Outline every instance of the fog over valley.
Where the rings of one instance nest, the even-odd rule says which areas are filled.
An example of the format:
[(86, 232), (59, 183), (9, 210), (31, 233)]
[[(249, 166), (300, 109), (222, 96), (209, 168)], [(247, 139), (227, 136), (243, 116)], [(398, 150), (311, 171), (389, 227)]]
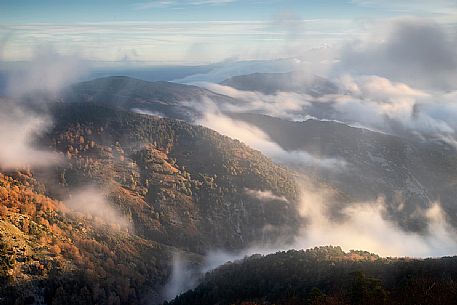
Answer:
[(393, 304), (455, 304), (457, 284), (457, 6), (452, 0), (424, 1), (289, 1), (185, 0), (136, 2), (106, 1), (71, 3), (48, 0), (40, 2), (0, 1), (0, 304), (97, 304), (198, 305)]

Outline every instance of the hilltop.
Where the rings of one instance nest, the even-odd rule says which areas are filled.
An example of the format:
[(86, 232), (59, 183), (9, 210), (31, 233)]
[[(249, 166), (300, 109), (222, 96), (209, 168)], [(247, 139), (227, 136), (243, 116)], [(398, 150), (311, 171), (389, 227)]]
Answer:
[(317, 305), (336, 304), (454, 304), (456, 300), (457, 257), (449, 257), (438, 259), (408, 259), (382, 258), (366, 251), (355, 251), (345, 252), (339, 247), (330, 246), (298, 251), (292, 250), (263, 256), (255, 255), (242, 260), (228, 263), (206, 274), (199, 286), (179, 296), (168, 304), (173, 305), (247, 304), (252, 305), (276, 304), (280, 305), (311, 304)]

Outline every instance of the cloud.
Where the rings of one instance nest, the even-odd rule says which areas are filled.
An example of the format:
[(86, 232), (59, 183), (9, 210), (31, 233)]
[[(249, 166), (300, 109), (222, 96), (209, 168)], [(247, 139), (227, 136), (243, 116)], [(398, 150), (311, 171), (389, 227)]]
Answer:
[[(52, 127), (52, 118), (45, 114), (46, 104), (50, 98), (54, 98), (63, 87), (77, 80), (85, 70), (85, 65), (76, 57), (57, 54), (53, 49), (43, 47), (36, 50), (32, 60), (26, 63), (25, 67), (12, 69), (7, 72), (7, 79), (6, 94), (8, 98), (0, 99), (0, 167), (7, 169), (30, 167), (34, 168), (52, 166), (62, 161), (57, 153), (37, 148), (37, 137)], [(30, 110), (32, 104), (39, 112)]]
[(88, 67), (86, 63), (75, 55), (61, 55), (51, 48), (47, 47), (41, 47), (36, 49), (31, 60), (27, 62), (25, 67), (11, 71), (8, 73), (7, 95), (20, 98), (35, 93), (43, 93), (54, 96), (64, 87), (80, 79), (82, 75), (88, 71)]
[[(220, 61), (237, 56), (243, 59), (256, 59), (258, 54), (251, 52), (247, 54), (246, 50), (260, 43), (272, 50), (277, 39), (282, 40), (284, 34), (273, 31), (267, 28), (267, 23), (263, 21), (252, 20), (230, 21), (189, 21), (113, 22), (100, 22), (69, 24), (48, 24), (32, 23), (8, 25), (0, 29), (0, 36), (13, 31), (15, 35), (8, 40), (3, 53), (5, 61), (15, 61), (30, 60), (33, 56), (34, 50), (42, 45), (43, 41), (53, 46), (57, 53), (70, 56), (74, 54), (74, 50), (78, 50), (81, 57), (88, 60), (97, 61), (104, 65), (117, 64), (127, 57), (145, 65), (184, 64), (206, 64)], [(206, 46), (205, 56), (198, 56), (194, 53), (188, 54), (195, 44)]]
[[(433, 21), (416, 18), (401, 18), (387, 24), (375, 24), (371, 34), (377, 40), (367, 39), (349, 43), (343, 48), (339, 64), (335, 66), (335, 72), (340, 73), (346, 73), (356, 75), (376, 75), (422, 87), (444, 89), (455, 88), (455, 83), (457, 79), (457, 40), (441, 26)], [(386, 34), (382, 31), (387, 27)]]
[[(354, 30), (355, 24), (350, 19), (315, 19), (313, 20), (301, 20), (305, 33), (301, 30), (292, 36), (293, 27), (279, 29), (275, 27), (276, 20), (176, 21), (125, 21), (103, 22), (82, 22), (70, 24), (56, 23), (20, 23), (4, 25), (0, 30), (0, 37), (14, 33), (7, 42), (3, 54), (3, 60), (11, 62), (31, 59), (35, 49), (43, 44), (52, 45), (58, 54), (71, 55), (78, 49), (80, 56), (88, 60), (97, 61), (101, 65), (117, 65), (125, 59), (134, 60), (139, 65), (155, 65), (180, 64), (184, 65), (215, 64), (215, 70), (229, 70), (236, 75), (244, 74), (244, 71), (236, 72), (236, 67), (231, 67), (234, 60), (279, 60), (283, 58), (302, 58), (307, 66), (318, 67), (322, 62), (322, 55), (328, 52), (334, 44), (338, 44), (349, 33)], [(201, 46), (196, 49), (204, 50), (204, 54), (198, 54), (193, 46)], [(193, 9), (197, 10), (205, 5), (192, 5)], [(180, 6), (170, 6), (170, 10), (176, 11)], [(222, 67), (230, 58), (232, 62)], [(220, 74), (215, 71), (211, 75)], [(192, 8), (188, 4), (185, 8)]]
[(427, 93), (414, 89), (403, 83), (392, 82), (388, 79), (376, 76), (367, 76), (353, 77), (345, 74), (339, 81), (341, 87), (345, 94), (324, 96), (320, 101), (333, 103), (333, 107), (341, 114), (342, 118), (352, 120), (364, 124), (369, 124), (382, 129), (385, 117), (401, 120), (410, 119), (416, 103), (429, 97)]
[(435, 17), (446, 17), (450, 15), (455, 15), (457, 8), (457, 4), (452, 0), (436, 0), (432, 1), (424, 0), (410, 0), (405, 2), (401, 1), (391, 0), (352, 0), (351, 2), (356, 5), (373, 9), (384, 10), (388, 10), (392, 11), (396, 13), (401, 13), (405, 15), (431, 15)]
[(420, 136), (450, 139), (454, 137), (457, 130), (457, 124), (454, 119), (457, 114), (457, 106), (455, 106), (456, 91), (447, 91), (424, 89), (419, 89), (405, 83), (374, 75), (355, 75), (345, 74), (331, 80), (342, 92), (337, 94), (321, 94), (317, 96), (292, 92), (277, 92), (273, 94), (264, 94), (259, 92), (238, 90), (234, 88), (217, 84), (201, 84), (212, 91), (233, 97), (240, 102), (217, 106), (224, 112), (250, 112), (268, 115), (294, 121), (301, 121), (310, 118), (315, 118), (323, 120), (333, 120), (345, 123), (352, 126), (399, 135), (411, 134)]
[(162, 118), (163, 118), (167, 117), (162, 113), (157, 111), (150, 111), (145, 109), (135, 108), (131, 108), (130, 111), (141, 114), (155, 116)]
[(262, 201), (277, 201), (290, 202), (283, 196), (278, 196), (274, 194), (271, 191), (267, 190), (267, 191), (248, 189), (250, 188), (245, 188), (245, 193), (250, 196), (258, 199)]
[(291, 92), (279, 92), (273, 95), (269, 95), (258, 92), (238, 90), (228, 86), (206, 83), (201, 85), (214, 92), (232, 97), (240, 101), (238, 104), (228, 104), (218, 105), (222, 110), (230, 112), (255, 112), (269, 115), (277, 117), (293, 119), (295, 118), (307, 108), (305, 107), (310, 105), (311, 97), (306, 94), (302, 94)]
[(277, 144), (272, 141), (263, 131), (244, 122), (234, 120), (222, 114), (215, 108), (214, 104), (209, 104), (207, 108), (209, 110), (203, 114), (202, 118), (196, 121), (195, 123), (212, 129), (222, 134), (238, 140), (246, 144), (251, 147), (260, 151), (277, 162), (293, 167), (308, 168), (312, 167), (323, 168), (330, 170), (340, 170), (346, 167), (347, 163), (343, 160), (331, 158), (326, 158), (312, 155), (303, 150), (297, 151), (287, 151), (283, 149)]
[(122, 228), (131, 230), (132, 226), (126, 217), (119, 211), (113, 207), (109, 200), (109, 194), (108, 190), (104, 190), (99, 187), (93, 186), (73, 190), (70, 194), (70, 197), (64, 201), (65, 205), (74, 211), (82, 213), (87, 216), (94, 218), (94, 220), (101, 220), (108, 224), (118, 225)]
[(47, 130), (50, 126), (50, 120), (47, 116), (39, 115), (25, 111), (13, 104), (0, 100), (0, 168), (7, 170), (22, 168), (36, 168), (56, 165), (62, 161), (61, 156), (56, 153), (38, 149), (34, 144), (34, 137)]
[(235, 2), (238, 0), (159, 0), (155, 1), (145, 2), (133, 4), (133, 8), (136, 10), (146, 10), (150, 9), (159, 8), (175, 7), (182, 8), (189, 5), (197, 6), (206, 5), (223, 5)]
[[(317, 113), (319, 119), (335, 120), (347, 123), (351, 125), (357, 124), (370, 129), (389, 131), (389, 120), (396, 120), (402, 123), (405, 128), (427, 130), (433, 127), (439, 131), (451, 131), (445, 127), (444, 123), (424, 115), (418, 111), (417, 105), (424, 103), (428, 105), (436, 98), (433, 94), (423, 90), (416, 89), (403, 83), (390, 81), (389, 79), (377, 76), (362, 76), (354, 77), (350, 75), (344, 75), (336, 79), (332, 80), (340, 89), (342, 93), (338, 94), (322, 94), (316, 97), (301, 93), (291, 92), (277, 92), (273, 94), (264, 94), (259, 92), (238, 90), (232, 87), (209, 83), (200, 84), (208, 89), (218, 93), (230, 96), (240, 101), (239, 103), (226, 104), (217, 106), (224, 112), (253, 112), (295, 121), (304, 120), (312, 117)], [(429, 109), (423, 106), (422, 110)], [(324, 111), (320, 110), (324, 107)]]
[(208, 72), (191, 75), (181, 79), (174, 80), (174, 82), (190, 84), (203, 83), (216, 83), (221, 82), (233, 76), (235, 76), (259, 72), (259, 73), (266, 72), (288, 72), (297, 68), (301, 64), (297, 60), (291, 59), (257, 60), (245, 61), (238, 61), (234, 60), (228, 60), (222, 63), (216, 64), (214, 68)]
[(168, 281), (163, 288), (162, 295), (163, 300), (170, 300), (174, 298), (178, 295), (186, 291), (195, 287), (198, 283), (198, 274), (202, 272), (198, 270), (194, 270), (190, 264), (188, 260), (182, 253), (178, 252), (173, 253), (172, 266), (172, 270)]
[(376, 202), (369, 202), (355, 203), (345, 206), (340, 212), (345, 216), (342, 220), (334, 221), (329, 216), (331, 191), (305, 186), (302, 190), (302, 196), (300, 212), (302, 216), (306, 217), (310, 220), (309, 225), (305, 227), (293, 246), (295, 248), (307, 248), (319, 245), (340, 245), (344, 249), (364, 249), (385, 256), (403, 256), (422, 257), (451, 255), (457, 251), (457, 242), (454, 237), (456, 232), (447, 222), (439, 203), (435, 202), (428, 208), (423, 211), (428, 225), (425, 234), (406, 232), (385, 218), (386, 212), (383, 198), (379, 197)]
[(238, 252), (229, 252), (221, 250), (214, 250), (207, 253), (202, 270), (210, 270), (228, 261), (236, 260), (254, 254), (266, 254), (289, 249), (304, 249), (328, 245), (339, 245), (346, 251), (353, 250), (366, 250), (383, 256), (402, 257), (437, 257), (454, 254), (457, 250), (457, 242), (455, 238), (455, 230), (447, 221), (439, 202), (435, 202), (426, 208), (422, 212), (426, 220), (427, 228), (424, 233), (406, 232), (387, 218), (386, 208), (382, 195), (375, 202), (356, 202), (346, 205), (339, 211), (343, 217), (337, 218), (332, 216), (333, 211), (339, 203), (335, 198), (336, 194), (334, 190), (324, 185), (302, 180), (298, 182), (301, 187), (301, 195), (299, 211), (304, 220), (302, 228), (300, 232), (292, 243), (275, 245), (267, 244), (257, 244)]
[[(457, 125), (453, 119), (457, 109), (454, 104), (455, 91), (445, 92), (416, 89), (406, 84), (392, 81), (386, 78), (375, 76), (352, 76), (346, 75), (337, 80), (345, 94), (323, 96), (310, 103), (314, 105), (321, 103), (329, 105), (336, 111), (334, 118), (347, 123), (357, 123), (370, 129), (378, 130), (401, 135), (405, 130), (413, 134), (428, 136), (437, 136), (454, 137), (457, 129)], [(401, 126), (402, 130), (397, 130), (395, 126)], [(391, 122), (397, 122), (393, 127)]]
[[(340, 61), (335, 63), (329, 73), (330, 80), (342, 90), (339, 94), (322, 94), (317, 97), (295, 92), (277, 92), (273, 94), (237, 90), (233, 88), (203, 81), (198, 84), (218, 93), (233, 97), (241, 102), (218, 106), (222, 112), (254, 112), (292, 120), (302, 120), (312, 117), (325, 120), (335, 120), (351, 125), (403, 136), (417, 135), (421, 138), (439, 138), (454, 145), (457, 125), (453, 119), (456, 113), (455, 98), (457, 78), (457, 37), (452, 37), (451, 33), (455, 26), (444, 26), (429, 20), (409, 17), (373, 22), (371, 36), (360, 36), (361, 40), (345, 44), (341, 51)], [(195, 75), (177, 81), (184, 82), (192, 82), (206, 80), (218, 82), (228, 76), (255, 72), (262, 69), (266, 72), (272, 72), (271, 62), (265, 63), (260, 61), (236, 64), (229, 70), (230, 64), (224, 65), (207, 74)], [(294, 64), (281, 67), (302, 71), (305, 76), (311, 74), (302, 63)], [(244, 71), (244, 67), (253, 71)], [(284, 71), (277, 68), (278, 73)]]

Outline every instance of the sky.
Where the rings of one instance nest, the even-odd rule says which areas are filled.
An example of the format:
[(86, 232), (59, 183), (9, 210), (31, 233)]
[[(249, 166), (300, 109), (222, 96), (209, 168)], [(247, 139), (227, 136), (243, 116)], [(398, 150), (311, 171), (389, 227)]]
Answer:
[(356, 39), (368, 32), (367, 28), (377, 21), (407, 16), (427, 18), (443, 24), (453, 24), (457, 18), (457, 0), (417, 0), (403, 1), (383, 0), (187, 0), (128, 1), (124, 0), (99, 1), (15, 0), (10, 1), (0, 0), (0, 59), (4, 62), (24, 61), (32, 58), (38, 49), (51, 48), (61, 55), (76, 55), (91, 61), (121, 63), (182, 64), (208, 64), (232, 58), (245, 60), (250, 59), (266, 59), (299, 56), (303, 50), (337, 46), (349, 39)]

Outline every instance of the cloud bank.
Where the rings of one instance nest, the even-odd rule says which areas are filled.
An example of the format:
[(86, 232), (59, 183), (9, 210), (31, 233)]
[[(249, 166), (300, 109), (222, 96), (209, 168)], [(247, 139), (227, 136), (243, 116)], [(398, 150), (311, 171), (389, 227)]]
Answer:
[(312, 187), (303, 184), (300, 208), (301, 215), (309, 219), (309, 225), (305, 226), (293, 245), (294, 248), (308, 248), (320, 245), (338, 245), (347, 250), (353, 249), (357, 250), (362, 249), (384, 256), (434, 257), (454, 254), (457, 250), (457, 242), (455, 238), (455, 229), (447, 223), (445, 216), (438, 202), (433, 203), (430, 207), (422, 211), (427, 221), (427, 229), (424, 234), (405, 232), (393, 222), (388, 220), (383, 198), (379, 197), (375, 202), (368, 202), (354, 203), (346, 206), (339, 211), (344, 217), (334, 221), (330, 215), (332, 190)]
[(61, 89), (79, 80), (87, 72), (89, 67), (87, 63), (75, 55), (61, 55), (51, 48), (42, 46), (34, 50), (33, 56), (31, 60), (27, 62), (25, 68), (14, 69), (8, 73), (8, 79), (6, 92), (8, 96), (19, 98), (38, 93), (45, 94), (48, 96), (55, 97)]
[[(457, 72), (457, 37), (454, 37), (441, 26), (433, 21), (416, 18), (401, 18), (389, 23), (385, 31), (373, 31), (371, 36), (379, 38), (374, 41), (370, 39), (350, 43), (343, 47), (339, 64), (335, 66), (335, 72), (340, 73), (347, 73), (357, 75), (376, 75), (417, 86), (426, 88), (445, 89), (456, 88)], [(376, 24), (379, 28), (383, 29), (384, 24)]]
[(45, 131), (49, 126), (50, 121), (47, 117), (22, 110), (14, 105), (0, 100), (0, 168), (7, 170), (26, 168), (31, 168), (44, 167), (56, 165), (61, 161), (61, 156), (56, 153), (39, 149), (34, 146), (33, 140), (36, 136)]
[(0, 167), (4, 169), (11, 169), (29, 167), (35, 168), (56, 165), (61, 161), (61, 157), (56, 153), (35, 147), (40, 143), (34, 143), (36, 137), (52, 127), (52, 118), (46, 115), (46, 104), (50, 99), (54, 99), (61, 89), (79, 79), (86, 71), (86, 66), (77, 56), (64, 56), (57, 53), (51, 48), (42, 47), (36, 50), (32, 59), (22, 68), (17, 67), (8, 71), (6, 91), (8, 98), (0, 98)]
[(293, 168), (295, 166), (303, 168), (316, 167), (337, 170), (343, 169), (347, 165), (345, 161), (340, 159), (328, 158), (313, 155), (303, 150), (291, 151), (287, 151), (282, 148), (276, 143), (271, 140), (263, 131), (244, 122), (234, 120), (220, 113), (215, 106), (210, 104), (208, 108), (210, 110), (203, 114), (202, 118), (196, 121), (197, 124), (207, 127), (232, 138), (237, 139), (251, 147), (260, 151), (277, 162), (289, 165)]

